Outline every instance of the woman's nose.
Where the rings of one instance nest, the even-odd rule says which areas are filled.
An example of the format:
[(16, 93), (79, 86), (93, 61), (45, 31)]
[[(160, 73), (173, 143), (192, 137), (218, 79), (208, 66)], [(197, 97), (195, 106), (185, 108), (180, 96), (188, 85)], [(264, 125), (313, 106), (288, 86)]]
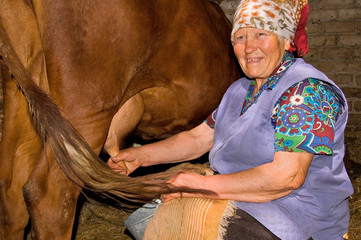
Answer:
[(245, 52), (248, 53), (255, 51), (257, 49), (256, 42), (253, 38), (249, 37), (248, 36), (245, 42)]

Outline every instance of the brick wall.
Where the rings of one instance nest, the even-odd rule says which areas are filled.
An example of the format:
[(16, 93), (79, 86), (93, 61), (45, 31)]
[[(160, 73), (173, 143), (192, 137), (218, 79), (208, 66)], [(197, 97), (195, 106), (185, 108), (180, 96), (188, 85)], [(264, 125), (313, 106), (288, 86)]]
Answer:
[(310, 51), (304, 59), (322, 71), (337, 83), (343, 90), (349, 102), (349, 116), (348, 129), (353, 130), (361, 130), (361, 0), (309, 0), (310, 12), (308, 23), (308, 35)]

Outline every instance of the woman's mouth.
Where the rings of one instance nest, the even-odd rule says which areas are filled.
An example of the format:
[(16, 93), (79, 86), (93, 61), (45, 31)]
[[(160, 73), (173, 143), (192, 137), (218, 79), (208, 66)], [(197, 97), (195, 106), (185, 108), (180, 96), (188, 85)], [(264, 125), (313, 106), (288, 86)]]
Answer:
[(262, 60), (262, 58), (260, 57), (258, 58), (249, 58), (245, 59), (247, 60), (247, 64), (248, 63), (258, 62)]

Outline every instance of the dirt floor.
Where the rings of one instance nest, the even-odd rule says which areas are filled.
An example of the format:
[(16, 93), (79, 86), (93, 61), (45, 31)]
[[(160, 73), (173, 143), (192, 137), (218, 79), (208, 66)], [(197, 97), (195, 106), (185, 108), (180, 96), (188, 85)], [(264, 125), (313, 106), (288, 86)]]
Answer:
[(354, 194), (351, 196), (350, 201), (350, 206), (351, 220), (349, 230), (349, 240), (360, 240), (361, 238), (361, 166), (360, 164), (352, 163), (350, 168), (349, 170), (349, 174), (354, 187)]
[(93, 201), (92, 199), (92, 203), (88, 201), (82, 202), (81, 205), (82, 205), (78, 219), (78, 223), (77, 228), (74, 229), (74, 239), (77, 240), (129, 240), (133, 239), (131, 235), (127, 229), (123, 225), (124, 220), (127, 218), (134, 209), (123, 209), (120, 207), (114, 207), (106, 203), (99, 201)]

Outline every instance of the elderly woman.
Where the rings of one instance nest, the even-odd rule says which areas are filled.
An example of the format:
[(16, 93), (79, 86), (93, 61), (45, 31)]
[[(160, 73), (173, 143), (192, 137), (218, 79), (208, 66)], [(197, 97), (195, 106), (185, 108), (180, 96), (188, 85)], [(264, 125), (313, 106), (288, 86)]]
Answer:
[(204, 122), (190, 131), (183, 132), (166, 140), (136, 148), (127, 149), (108, 161), (109, 166), (119, 172), (129, 174), (139, 167), (190, 160), (210, 151), (209, 159), (212, 169), (220, 174), (204, 176), (188, 172), (182, 172), (168, 182), (172, 190), (182, 189), (182, 193), (176, 192), (163, 196), (163, 202), (178, 197), (199, 197), (235, 200), (238, 208), (256, 219), (276, 236), (282, 239), (341, 239), (347, 231), (349, 220), (348, 197), (352, 194), (353, 190), (343, 163), (344, 151), (344, 132), (348, 113), (346, 100), (340, 88), (324, 74), (305, 62), (302, 58), (294, 58), (291, 52), (297, 49), (300, 56), (307, 52), (307, 41), (305, 33), (305, 26), (307, 21), (308, 5), (306, 0), (242, 0), (236, 11), (231, 38), (236, 56), (242, 69), (247, 76), (235, 82), (225, 94), (217, 110)]

